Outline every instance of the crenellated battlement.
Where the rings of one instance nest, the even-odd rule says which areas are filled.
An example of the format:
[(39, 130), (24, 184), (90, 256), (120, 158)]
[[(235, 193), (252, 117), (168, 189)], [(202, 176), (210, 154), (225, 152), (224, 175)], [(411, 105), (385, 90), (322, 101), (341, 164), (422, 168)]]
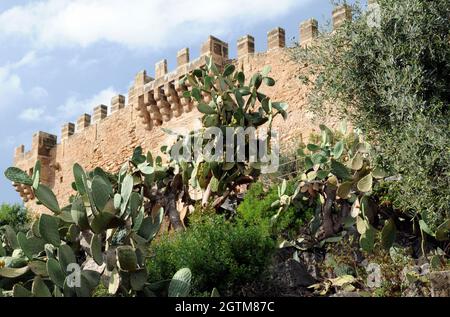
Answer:
[[(289, 134), (301, 129), (300, 121), (309, 119), (303, 108), (303, 100), (306, 94), (300, 84), (291, 80), (298, 77), (299, 67), (287, 57), (286, 32), (282, 27), (276, 27), (267, 33), (267, 50), (263, 52), (255, 52), (255, 38), (248, 34), (236, 40), (237, 56), (231, 60), (229, 56), (229, 44), (213, 36), (209, 36), (200, 48), (200, 56), (191, 60), (189, 48), (182, 48), (176, 55), (176, 69), (168, 70), (167, 58), (155, 63), (154, 78), (150, 77), (145, 70), (138, 72), (128, 92), (128, 99), (123, 95), (113, 96), (110, 105), (93, 105), (92, 113), (81, 114), (75, 123), (69, 121), (61, 126), (61, 142), (57, 144), (57, 136), (40, 131), (34, 135), (30, 151), (26, 152), (23, 145), (16, 148), (14, 158), (15, 165), (31, 173), (36, 160), (41, 160), (43, 172), (41, 176), (44, 183), (48, 184), (54, 190), (58, 197), (67, 198), (70, 192), (71, 173), (72, 163), (81, 162), (86, 168), (100, 166), (112, 172), (116, 171), (131, 153), (135, 146), (140, 145), (147, 149), (158, 149), (165, 136), (158, 127), (165, 125), (169, 127), (188, 127), (201, 116), (196, 109), (196, 102), (184, 98), (183, 93), (192, 89), (188, 83), (180, 85), (180, 79), (194, 70), (206, 66), (207, 56), (221, 69), (232, 62), (248, 76), (268, 65), (274, 66), (274, 76), (280, 89), (269, 91), (275, 97), (290, 103), (290, 112), (294, 114), (292, 125), (289, 121), (284, 128), (288, 129), (285, 138), (290, 139)], [(299, 45), (309, 46), (319, 35), (319, 25), (316, 19), (309, 19), (299, 24)], [(333, 29), (340, 27), (343, 22), (352, 18), (351, 7), (344, 5), (333, 9), (332, 20)], [(209, 103), (209, 95), (203, 94), (204, 101)]]
[[(228, 43), (210, 35), (201, 47), (201, 56), (191, 61), (188, 47), (178, 51), (176, 58), (178, 67), (169, 73), (167, 59), (161, 60), (155, 64), (155, 78), (149, 77), (144, 69), (136, 74), (133, 86), (128, 91), (128, 104), (126, 105), (124, 95), (117, 95), (111, 99), (111, 115), (127, 106), (132, 106), (140, 113), (141, 123), (149, 130), (183, 114), (191, 111), (196, 105), (190, 103), (183, 98), (183, 92), (191, 88), (187, 86), (180, 85), (178, 81), (187, 74), (198, 68), (205, 66), (206, 62), (205, 56), (211, 57), (219, 69), (232, 62), (228, 55)], [(104, 105), (99, 105), (94, 107), (92, 115), (88, 114), (83, 114), (78, 118), (76, 126), (70, 122), (63, 125), (61, 132), (61, 139), (66, 140), (76, 133), (87, 128), (92, 124), (98, 123), (108, 116), (108, 107)], [(300, 23), (299, 32), (300, 45), (305, 46), (311, 43), (319, 34), (319, 25), (317, 20), (312, 18)], [(285, 29), (278, 27), (267, 32), (267, 52), (286, 47)], [(237, 60), (245, 56), (255, 53), (255, 38), (250, 35), (245, 35), (237, 40)], [(332, 13), (332, 23), (334, 29), (338, 28), (343, 22), (352, 18), (351, 8), (346, 4), (335, 8)], [(24, 151), (23, 144), (16, 149), (17, 156)]]

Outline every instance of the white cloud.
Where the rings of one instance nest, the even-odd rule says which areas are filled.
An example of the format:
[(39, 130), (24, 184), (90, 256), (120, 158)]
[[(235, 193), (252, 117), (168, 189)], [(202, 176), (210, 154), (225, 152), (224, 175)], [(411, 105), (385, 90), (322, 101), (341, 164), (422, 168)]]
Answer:
[(36, 121), (41, 121), (42, 116), (45, 112), (45, 107), (40, 107), (36, 108), (27, 108), (22, 111), (19, 115), (19, 118), (22, 120), (31, 122)]
[(11, 68), (15, 69), (26, 66), (35, 64), (37, 61), (38, 60), (35, 51), (30, 51), (21, 59), (11, 65)]
[(31, 97), (36, 100), (40, 100), (48, 96), (49, 95), (46, 89), (40, 86), (36, 86), (31, 89), (30, 94)]
[(68, 65), (71, 67), (76, 68), (79, 70), (83, 70), (87, 69), (92, 66), (99, 63), (99, 60), (97, 59), (90, 59), (84, 60), (78, 55), (75, 56), (69, 60)]
[(0, 147), (9, 147), (13, 145), (17, 144), (17, 138), (14, 136), (8, 136), (3, 139), (2, 140), (0, 144), (1, 145)]
[(61, 105), (54, 110), (50, 111), (47, 107), (43, 106), (33, 107), (29, 107), (20, 112), (18, 118), (23, 121), (30, 123), (34, 123), (39, 122), (46, 125), (46, 130), (51, 133), (58, 134), (62, 125), (66, 122), (76, 122), (76, 119), (84, 113), (92, 114), (94, 107), (100, 105), (100, 104), (109, 105), (112, 97), (119, 93), (112, 87), (107, 88), (102, 90), (89, 98), (83, 98), (81, 99), (75, 96), (70, 97)]
[(29, 39), (39, 46), (50, 47), (70, 46), (74, 45), (84, 47), (102, 41), (117, 43), (130, 48), (159, 48), (176, 43), (173, 38), (181, 39), (187, 37), (194, 39), (204, 37), (209, 33), (222, 35), (235, 25), (249, 25), (282, 15), (313, 0), (260, 0), (256, 1), (228, 0), (110, 0), (45, 0), (16, 6), (0, 14), (0, 34), (12, 36), (22, 36)]
[(119, 93), (112, 87), (107, 88), (102, 90), (96, 94), (88, 98), (82, 99), (75, 97), (71, 97), (67, 99), (65, 103), (57, 108), (56, 117), (61, 120), (68, 120), (70, 119), (75, 120), (79, 116), (85, 113), (91, 114), (94, 107), (103, 104), (109, 106), (111, 101), (112, 97)]
[[(31, 51), (26, 54), (19, 60), (15, 62), (9, 62), (4, 65), (0, 66), (0, 96), (2, 96), (2, 101), (0, 104), (0, 108), (3, 106), (9, 106), (15, 102), (18, 98), (24, 94), (24, 91), (22, 85), (22, 81), (20, 77), (16, 72), (17, 70), (26, 66), (36, 65), (39, 60), (36, 55), (35, 51)], [(34, 87), (31, 91), (31, 95), (34, 96), (38, 95), (42, 97), (44, 93), (45, 89), (41, 87)]]
[(56, 118), (58, 117), (48, 113), (47, 108), (46, 106), (39, 106), (35, 107), (28, 107), (21, 111), (18, 117), (20, 119), (27, 122), (50, 122), (50, 123), (54, 122), (59, 118)]
[(103, 104), (109, 106), (112, 97), (119, 93), (112, 87), (104, 89), (92, 96), (87, 98), (79, 98), (75, 96), (70, 97), (61, 105), (54, 110), (50, 111), (46, 106), (29, 107), (20, 112), (18, 119), (31, 123), (34, 122), (40, 122), (49, 124), (48, 129), (51, 133), (55, 133), (57, 134), (62, 124), (69, 121), (75, 122), (78, 117), (84, 113), (92, 114), (94, 107)]
[(2, 100), (0, 104), (0, 109), (4, 107), (8, 107), (16, 102), (21, 95), (22, 97), (23, 93), (21, 78), (16, 74), (12, 72), (10, 65), (0, 66), (0, 96), (2, 96)]
[(0, 67), (0, 96), (2, 96), (2, 104), (9, 104), (19, 96), (23, 94), (22, 86), (20, 77), (16, 74), (10, 72), (10, 67), (6, 66), (2, 66), (4, 67)]

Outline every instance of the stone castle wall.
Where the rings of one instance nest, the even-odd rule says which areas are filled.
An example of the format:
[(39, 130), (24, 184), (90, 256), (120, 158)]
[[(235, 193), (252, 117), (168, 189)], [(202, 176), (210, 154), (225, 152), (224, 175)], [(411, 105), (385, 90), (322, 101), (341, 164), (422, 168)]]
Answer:
[[(81, 115), (76, 123), (67, 123), (62, 126), (61, 141), (57, 144), (57, 136), (42, 132), (36, 132), (33, 136), (31, 149), (26, 153), (23, 145), (16, 148), (14, 162), (16, 166), (32, 174), (36, 159), (41, 161), (41, 181), (51, 187), (63, 206), (73, 192), (71, 185), (73, 181), (72, 166), (77, 162), (89, 171), (98, 166), (109, 172), (116, 172), (132, 154), (134, 148), (140, 145), (145, 151), (149, 150), (156, 155), (168, 136), (162, 131), (161, 127), (172, 129), (182, 128), (191, 129), (198, 125), (198, 119), (201, 115), (196, 109), (195, 105), (184, 100), (182, 92), (191, 88), (179, 85), (179, 79), (191, 71), (204, 65), (206, 56), (211, 56), (220, 69), (230, 63), (236, 64), (237, 68), (243, 70), (247, 78), (268, 65), (272, 66), (270, 76), (276, 80), (275, 87), (264, 87), (262, 92), (270, 96), (272, 100), (289, 103), (288, 118), (285, 122), (281, 117), (276, 119), (274, 126), (279, 132), (281, 144), (286, 148), (299, 143), (311, 133), (316, 127), (306, 109), (307, 89), (298, 78), (303, 66), (293, 61), (286, 46), (285, 31), (281, 28), (276, 28), (268, 32), (268, 48), (266, 52), (255, 53), (254, 37), (247, 35), (237, 41), (238, 53), (237, 59), (228, 59), (228, 44), (212, 36), (202, 45), (200, 57), (191, 62), (187, 48), (179, 51), (177, 55), (177, 69), (169, 73), (166, 60), (157, 63), (155, 67), (155, 78), (150, 78), (144, 70), (136, 75), (134, 84), (128, 93), (128, 101), (123, 95), (114, 96), (111, 102), (110, 115), (106, 105), (99, 105), (94, 108), (92, 116), (88, 114)], [(299, 29), (301, 45), (308, 45), (318, 34), (318, 24), (316, 20), (311, 19), (302, 23)], [(333, 10), (333, 27), (337, 28), (345, 19), (351, 19), (350, 7), (342, 6)], [(18, 190), (28, 208), (36, 212), (46, 212), (43, 207), (36, 205), (31, 192), (19, 188)], [(332, 126), (334, 122), (322, 122)]]

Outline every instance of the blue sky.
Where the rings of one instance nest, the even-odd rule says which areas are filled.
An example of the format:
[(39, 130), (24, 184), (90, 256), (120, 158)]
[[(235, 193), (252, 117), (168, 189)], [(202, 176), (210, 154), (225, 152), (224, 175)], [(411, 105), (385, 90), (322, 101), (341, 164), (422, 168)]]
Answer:
[[(119, 93), (127, 95), (128, 88), (138, 70), (146, 69), (151, 76), (154, 72), (154, 64), (165, 57), (169, 62), (169, 70), (174, 69), (177, 51), (185, 46), (190, 48), (191, 58), (197, 58), (201, 43), (211, 34), (229, 43), (230, 47), (230, 57), (236, 57), (236, 41), (241, 35), (250, 34), (256, 38), (256, 51), (266, 51), (266, 32), (278, 25), (286, 29), (288, 44), (298, 37), (298, 27), (300, 22), (311, 17), (317, 18), (322, 26), (330, 19), (332, 7), (331, 0), (140, 0), (1, 0), (0, 5), (0, 167), (1, 172), (11, 165), (15, 147), (23, 143), (29, 149), (33, 133), (40, 130), (60, 135), (60, 126), (66, 122), (75, 122), (77, 117), (85, 112), (90, 113), (96, 104), (108, 104), (112, 96)], [(2, 174), (0, 180), (0, 202), (19, 202), (19, 197)]]

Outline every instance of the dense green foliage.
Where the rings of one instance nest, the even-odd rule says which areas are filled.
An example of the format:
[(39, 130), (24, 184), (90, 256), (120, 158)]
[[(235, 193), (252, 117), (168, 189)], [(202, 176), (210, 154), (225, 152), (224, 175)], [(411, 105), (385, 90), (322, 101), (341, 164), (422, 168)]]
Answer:
[(401, 176), (401, 181), (391, 183), (390, 190), (396, 207), (412, 215), (420, 215), (433, 231), (450, 216), (450, 115), (449, 111), (450, 93), (450, 35), (449, 30), (450, 0), (377, 0), (380, 9), (371, 9), (363, 13), (356, 11), (353, 23), (348, 23), (333, 34), (323, 35), (319, 45), (307, 49), (295, 49), (296, 58), (303, 63), (307, 57), (313, 66), (314, 91), (311, 97), (312, 108), (320, 113), (337, 110), (365, 132), (368, 137), (380, 146), (379, 154), (385, 164)]
[[(266, 226), (269, 231), (276, 236), (279, 235), (284, 235), (290, 238), (294, 238), (301, 227), (306, 225), (312, 218), (314, 214), (314, 208), (310, 207), (298, 200), (288, 207), (275, 223), (271, 221), (272, 217), (277, 213), (278, 208), (271, 205), (278, 199), (278, 190), (277, 186), (272, 186), (265, 192), (264, 187), (260, 181), (251, 185), (245, 196), (243, 201), (239, 205), (237, 209), (240, 220), (249, 225), (257, 225)], [(295, 188), (295, 181), (289, 181), (287, 187), (286, 191), (288, 195), (293, 195)]]
[(161, 280), (169, 278), (180, 268), (189, 266), (193, 275), (192, 283), (194, 292), (201, 295), (205, 292), (211, 292), (215, 286), (221, 295), (238, 295), (240, 288), (257, 279), (264, 273), (274, 248), (274, 244), (265, 227), (255, 225), (246, 227), (242, 224), (230, 222), (220, 215), (202, 215), (193, 220), (187, 232), (164, 236), (152, 246), (152, 255), (147, 263), (150, 279), (155, 280)]
[(9, 225), (16, 231), (22, 231), (27, 229), (30, 219), (26, 209), (22, 206), (18, 204), (7, 204), (5, 203), (0, 205), (0, 227), (5, 225)]

